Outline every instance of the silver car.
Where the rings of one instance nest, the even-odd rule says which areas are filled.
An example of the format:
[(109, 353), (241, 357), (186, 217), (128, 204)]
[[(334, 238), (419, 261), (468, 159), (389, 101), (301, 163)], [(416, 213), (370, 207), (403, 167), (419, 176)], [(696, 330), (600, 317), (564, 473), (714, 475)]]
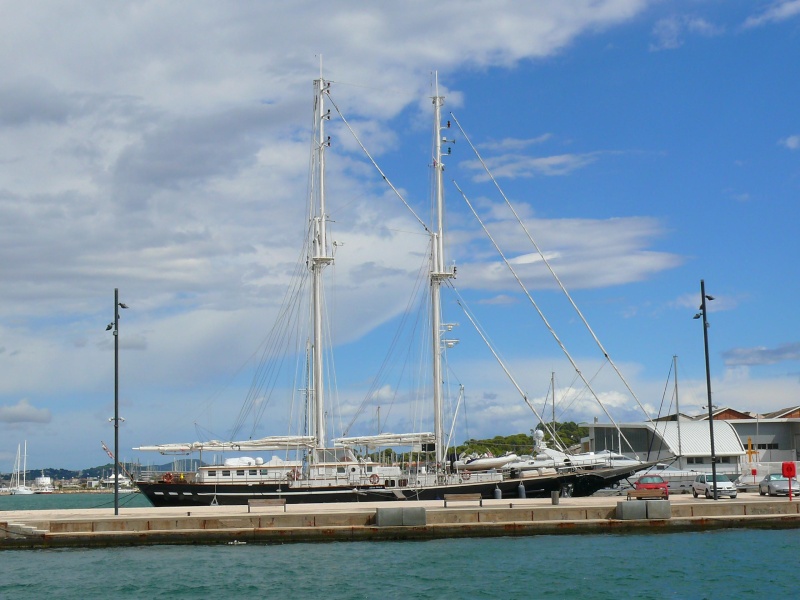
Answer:
[(728, 496), (733, 499), (737, 497), (737, 491), (735, 486), (725, 474), (717, 474), (715, 481), (711, 473), (707, 474), (701, 474), (697, 475), (692, 485), (692, 492), (695, 499), (701, 494), (708, 498), (712, 498), (716, 490), (716, 497), (724, 496)]
[[(775, 496), (782, 495), (788, 495), (790, 482), (788, 478), (779, 473), (773, 473), (765, 476), (763, 480), (759, 483), (759, 495), (766, 495)], [(791, 478), (791, 485), (792, 495), (800, 495), (800, 486), (797, 479)]]

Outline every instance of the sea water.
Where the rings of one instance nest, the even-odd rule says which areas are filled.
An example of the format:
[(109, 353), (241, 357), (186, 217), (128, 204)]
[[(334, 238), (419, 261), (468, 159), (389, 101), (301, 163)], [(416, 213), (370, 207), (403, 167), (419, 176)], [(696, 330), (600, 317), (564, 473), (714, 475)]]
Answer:
[[(768, 530), (743, 529), (701, 532), (570, 535), (437, 540), (420, 542), (366, 542), (274, 545), (256, 544), (189, 546), (157, 546), (99, 549), (9, 550), (0, 552), (0, 599), (35, 599), (50, 596), (62, 599), (121, 598), (168, 598), (172, 600), (207, 598), (317, 598), (334, 599), (455, 598), (660, 598), (781, 597), (796, 594), (800, 586), (800, 529)], [(113, 511), (114, 494), (83, 493), (27, 496), (0, 496), (0, 510), (103, 508)], [(119, 494), (120, 507), (149, 506), (143, 494)]]
[(800, 530), (742, 530), (680, 533), (563, 535), (399, 542), (342, 542), (276, 545), (256, 544), (189, 546), (158, 546), (98, 549), (8, 550), (0, 552), (0, 598), (17, 600), (56, 597), (64, 600), (91, 598), (161, 598), (173, 600), (207, 598), (373, 599), (540, 598), (596, 599), (601, 598), (789, 598), (797, 594)]
[[(110, 508), (113, 512), (114, 502), (114, 493), (93, 493), (65, 493), (22, 495), (0, 495), (0, 511), (25, 510), (46, 510), (104, 508)], [(125, 492), (118, 495), (119, 507), (146, 507), (152, 505), (142, 493)]]

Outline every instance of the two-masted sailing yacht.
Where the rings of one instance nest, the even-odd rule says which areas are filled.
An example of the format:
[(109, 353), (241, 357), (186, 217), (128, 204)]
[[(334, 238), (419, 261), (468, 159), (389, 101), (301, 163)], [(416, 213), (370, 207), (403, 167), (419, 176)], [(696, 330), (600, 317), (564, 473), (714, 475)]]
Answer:
[[(155, 506), (245, 504), (252, 499), (284, 499), (288, 503), (299, 503), (442, 499), (445, 493), (477, 493), (486, 498), (508, 498), (541, 496), (569, 487), (574, 495), (588, 495), (628, 475), (632, 468), (546, 468), (521, 471), (496, 469), (464, 470), (447, 461), (443, 403), (441, 286), (456, 275), (455, 267), (445, 265), (445, 254), (442, 134), (450, 124), (442, 125), (441, 111), (445, 99), (436, 90), (433, 99), (433, 225), (428, 228), (431, 248), (429, 282), (431, 297), (432, 394), (433, 432), (328, 439), (326, 424), (326, 394), (323, 343), (323, 278), (325, 269), (335, 261), (328, 236), (325, 188), (325, 153), (329, 146), (324, 127), (331, 114), (326, 108), (332, 84), (321, 77), (314, 82), (314, 134), (311, 184), (312, 206), (305, 256), (310, 274), (310, 329), (307, 414), (304, 434), (239, 441), (215, 441), (138, 447), (166, 454), (227, 452), (248, 453), (279, 450), (286, 459), (276, 455), (267, 460), (247, 457), (231, 458), (217, 465), (202, 465), (193, 473), (168, 473), (151, 480), (140, 480), (135, 483)], [(428, 460), (411, 464), (382, 464), (356, 452), (361, 447), (374, 448), (412, 447), (427, 453)]]

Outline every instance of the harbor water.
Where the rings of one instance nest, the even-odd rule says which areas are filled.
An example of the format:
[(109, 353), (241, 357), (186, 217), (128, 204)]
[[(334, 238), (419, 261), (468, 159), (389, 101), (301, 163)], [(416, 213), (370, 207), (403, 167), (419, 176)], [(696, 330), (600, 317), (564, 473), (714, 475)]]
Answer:
[[(0, 511), (25, 510), (47, 510), (97, 508), (110, 508), (113, 512), (114, 502), (114, 493), (98, 493), (67, 493), (20, 495), (0, 495)], [(152, 505), (141, 493), (119, 493), (119, 507), (145, 507)]]
[[(731, 529), (702, 532), (663, 533), (663, 528), (654, 533), (639, 533), (443, 539), (428, 541), (335, 542), (312, 544), (243, 544), (120, 547), (95, 549), (7, 550), (1, 552), (0, 598), (35, 599), (50, 596), (62, 599), (133, 598), (275, 598), (280, 597), (341, 599), (450, 598), (660, 598), (781, 597), (795, 594), (798, 588), (797, 555), (800, 544), (800, 530)], [(57, 494), (50, 496), (0, 496), (0, 510), (113, 507), (113, 494)], [(148, 501), (139, 494), (120, 494), (120, 506), (146, 506)]]
[(614, 535), (540, 536), (517, 538), (459, 539), (418, 542), (368, 542), (272, 545), (166, 546), (79, 550), (8, 550), (1, 554), (4, 576), (0, 581), (0, 598), (35, 599), (50, 596), (62, 599), (104, 598), (168, 598), (172, 600), (206, 598), (276, 598), (280, 597), (341, 599), (558, 598), (737, 598), (794, 596), (798, 587), (797, 566), (798, 530), (727, 530), (704, 533)]

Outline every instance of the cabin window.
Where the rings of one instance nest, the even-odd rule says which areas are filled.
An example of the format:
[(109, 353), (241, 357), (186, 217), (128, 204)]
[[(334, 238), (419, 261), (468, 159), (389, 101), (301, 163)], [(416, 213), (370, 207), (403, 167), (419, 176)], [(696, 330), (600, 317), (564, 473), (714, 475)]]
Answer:
[(243, 470), (237, 470), (236, 473), (237, 476), (243, 476), (245, 475), (245, 471)]
[(216, 471), (208, 471), (208, 475), (211, 477), (216, 477), (217, 474)]
[(371, 466), (367, 466), (366, 468), (366, 472), (369, 473), (371, 473), (373, 471), (373, 467)]
[(341, 474), (345, 474), (345, 467), (341, 466), (340, 466), (336, 468), (337, 472), (337, 473)]
[(260, 475), (263, 476), (267, 475), (268, 473), (267, 469), (261, 469), (260, 471)]
[(230, 470), (223, 470), (222, 472), (222, 476), (225, 477), (229, 477), (230, 475)]
[(248, 474), (253, 476), (257, 475), (257, 470), (249, 470)]

